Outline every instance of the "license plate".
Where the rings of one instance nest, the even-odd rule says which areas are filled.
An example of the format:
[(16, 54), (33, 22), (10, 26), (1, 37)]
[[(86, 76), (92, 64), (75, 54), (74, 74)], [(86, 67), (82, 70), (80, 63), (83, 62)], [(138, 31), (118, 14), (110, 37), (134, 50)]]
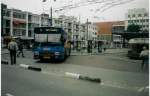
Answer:
[(51, 55), (49, 54), (45, 54), (43, 57), (43, 58), (48, 59), (50, 59)]
[(52, 57), (45, 57), (45, 56), (42, 58), (46, 59), (50, 59)]

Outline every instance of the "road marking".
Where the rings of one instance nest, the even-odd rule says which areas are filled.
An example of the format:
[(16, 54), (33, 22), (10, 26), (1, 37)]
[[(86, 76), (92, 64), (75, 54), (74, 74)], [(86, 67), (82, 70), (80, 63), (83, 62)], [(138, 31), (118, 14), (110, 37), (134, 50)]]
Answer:
[(142, 87), (138, 89), (138, 92), (148, 92), (149, 90), (149, 86), (145, 86), (147, 87)]
[(9, 93), (7, 93), (6, 96), (15, 96)]
[[(114, 88), (121, 88), (121, 89), (126, 89), (126, 90), (133, 90), (133, 91), (142, 92), (138, 90), (143, 90), (143, 89), (140, 89), (142, 87), (130, 86), (126, 84), (118, 83), (118, 82), (103, 82), (99, 84), (103, 86), (114, 87)], [(143, 87), (142, 88), (143, 88)]]
[[(139, 90), (143, 90), (143, 86), (142, 88), (140, 87), (133, 86), (125, 84), (124, 84), (117, 82), (107, 81), (103, 81), (105, 82), (101, 82), (100, 85), (103, 86), (111, 87), (123, 89), (137, 91), (138, 92), (142, 92)], [(62, 74), (51, 72), (45, 72), (47, 71), (43, 72), (42, 70), (43, 75), (44, 74), (60, 77), (66, 77), (68, 76), (64, 76), (67, 74)], [(147, 88), (146, 86), (145, 88)], [(63, 72), (62, 71), (62, 73), (63, 73)]]

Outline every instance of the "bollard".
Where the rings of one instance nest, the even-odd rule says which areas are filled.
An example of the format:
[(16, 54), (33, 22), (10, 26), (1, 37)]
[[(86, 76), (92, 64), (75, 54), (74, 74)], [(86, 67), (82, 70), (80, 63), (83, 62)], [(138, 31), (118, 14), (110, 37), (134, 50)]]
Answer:
[(8, 61), (6, 61), (2, 60), (1, 63), (3, 64), (7, 64), (8, 66)]
[(34, 66), (29, 66), (28, 69), (31, 70), (38, 71), (42, 71), (41, 68), (33, 67)]
[(79, 76), (79, 79), (84, 80), (90, 81), (93, 82), (101, 83), (101, 79), (99, 78), (93, 78), (85, 76)]
[(70, 77), (76, 79), (84, 80), (98, 83), (101, 83), (101, 79), (99, 78), (93, 78), (86, 76), (82, 76), (84, 75), (74, 73), (66, 72), (65, 71), (65, 75), (68, 77)]
[(37, 67), (31, 66), (24, 64), (20, 64), (20, 67), (26, 68), (30, 70), (38, 71), (42, 71), (42, 69)]
[(68, 78), (69, 77), (76, 79), (79, 79), (80, 74), (73, 73), (67, 72), (65, 72), (65, 74)]

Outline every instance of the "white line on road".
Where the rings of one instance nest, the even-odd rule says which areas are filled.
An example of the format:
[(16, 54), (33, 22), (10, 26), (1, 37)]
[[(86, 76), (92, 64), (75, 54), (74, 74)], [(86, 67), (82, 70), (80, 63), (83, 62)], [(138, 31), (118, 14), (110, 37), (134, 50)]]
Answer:
[(139, 92), (148, 92), (149, 88), (148, 86), (144, 87), (139, 87), (141, 86), (138, 87), (125, 84), (113, 82), (104, 82), (100, 83), (100, 85), (105, 86), (111, 87), (124, 89), (129, 90), (131, 90)]
[(9, 93), (7, 93), (6, 96), (15, 96)]
[(142, 87), (138, 89), (138, 92), (149, 92), (149, 86), (145, 86), (147, 87)]

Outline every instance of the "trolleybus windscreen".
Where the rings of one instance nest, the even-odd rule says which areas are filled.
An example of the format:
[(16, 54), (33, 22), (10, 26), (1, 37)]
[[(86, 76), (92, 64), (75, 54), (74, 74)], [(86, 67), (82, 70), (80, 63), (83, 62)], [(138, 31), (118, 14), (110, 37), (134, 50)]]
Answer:
[(61, 34), (35, 34), (35, 41), (38, 42), (60, 42)]
[(60, 42), (60, 40), (61, 34), (48, 34), (48, 42)]
[(47, 34), (35, 34), (35, 41), (38, 42), (47, 42)]

